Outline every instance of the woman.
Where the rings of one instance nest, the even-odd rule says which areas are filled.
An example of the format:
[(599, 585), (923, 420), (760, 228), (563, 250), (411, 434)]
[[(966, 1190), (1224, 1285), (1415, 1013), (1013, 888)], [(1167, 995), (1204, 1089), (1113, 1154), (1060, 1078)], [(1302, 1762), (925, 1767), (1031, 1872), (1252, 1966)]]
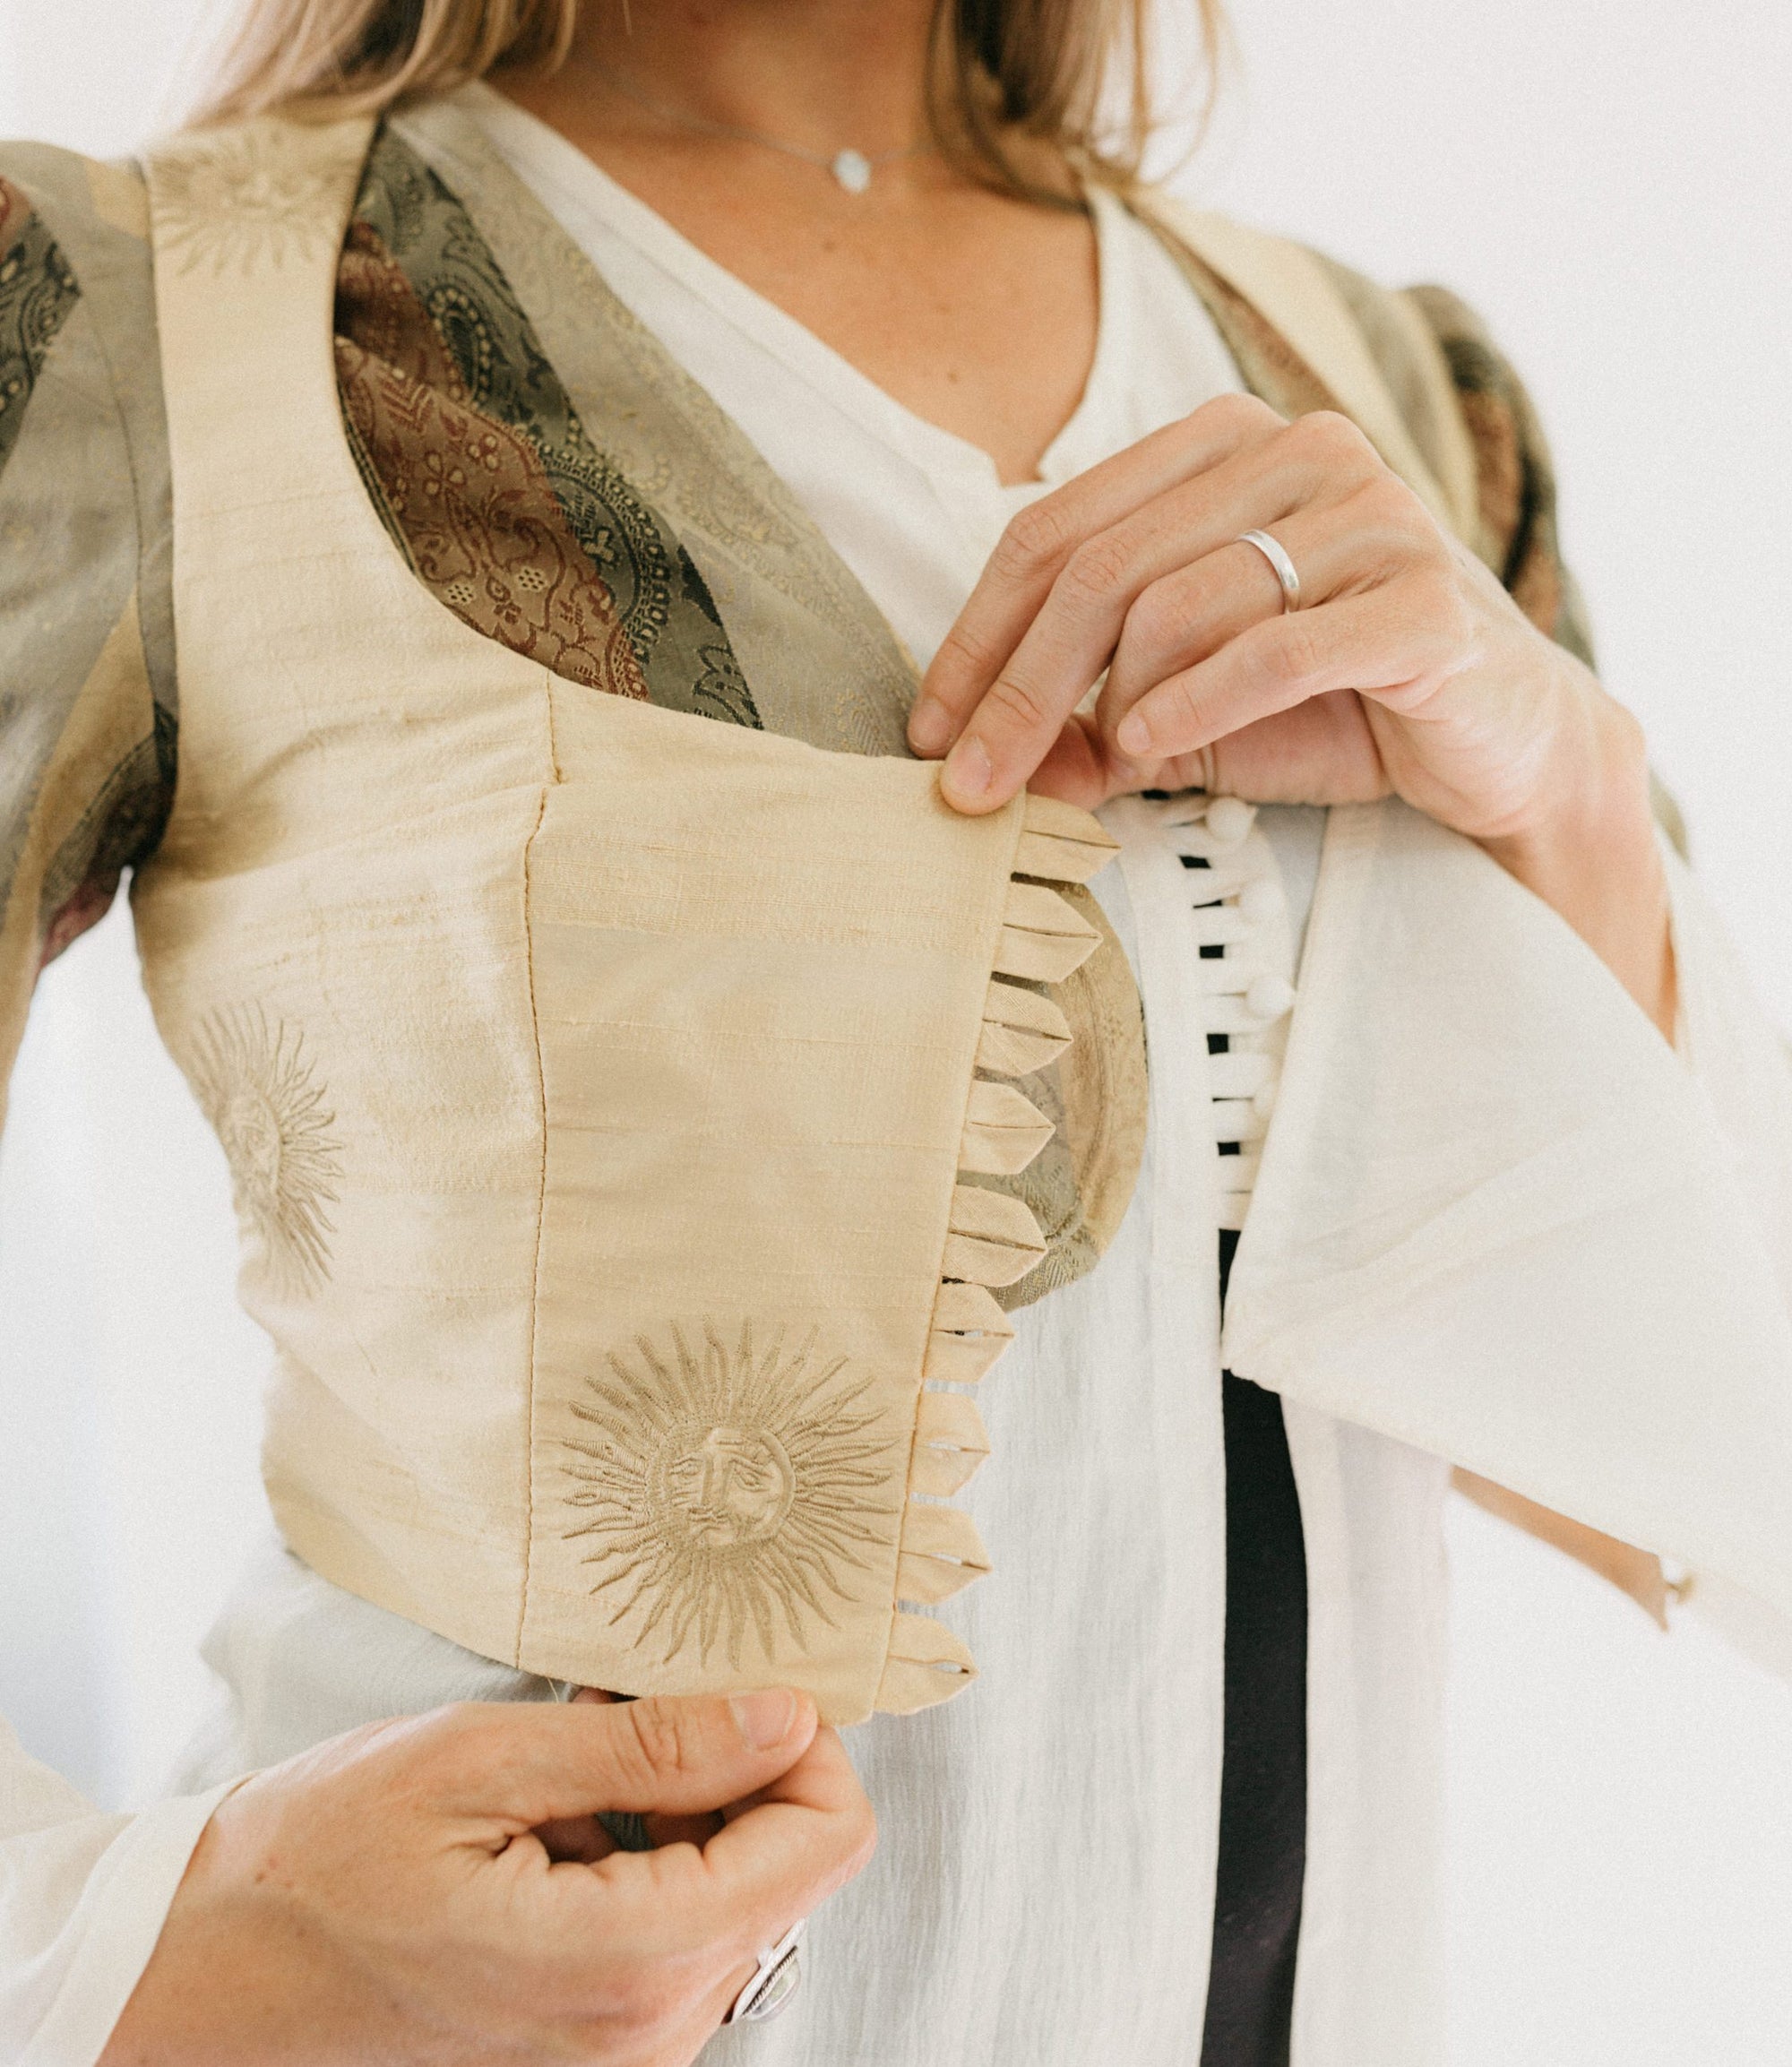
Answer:
[(737, 2011), (714, 2054), (806, 2062), (1434, 2062), (1440, 1503), (1452, 1462), (1573, 1517), (1646, 1594), (1667, 1551), (1792, 1603), (1778, 1486), (1792, 1457), (1792, 1089), (1652, 811), (1638, 730), (1593, 676), (1555, 543), (1547, 463), (1521, 389), (1465, 311), (1434, 289), (1403, 297), (1139, 189), (1095, 114), (1132, 45), (1122, 6), (258, 0), (210, 121), (128, 172), (20, 148), (0, 161), (9, 359), (0, 482), (22, 577), (3, 618), (13, 717), (9, 995), (102, 910), (127, 865), (158, 1017), (230, 1156), (250, 1305), (277, 1342), (267, 1477), (285, 1543), (244, 1580), (211, 1648), (230, 1698), (182, 1794), (134, 1820), (99, 1818), (18, 1753), (8, 1767), (0, 2029), (30, 2061), (689, 2061)]

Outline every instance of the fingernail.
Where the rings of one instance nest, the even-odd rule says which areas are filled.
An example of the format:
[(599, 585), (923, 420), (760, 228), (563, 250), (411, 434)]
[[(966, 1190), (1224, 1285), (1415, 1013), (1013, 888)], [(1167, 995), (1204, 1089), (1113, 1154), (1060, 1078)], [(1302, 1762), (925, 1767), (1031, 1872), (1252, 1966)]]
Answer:
[(1135, 757), (1142, 756), (1149, 751), (1151, 741), (1150, 727), (1138, 711), (1131, 712), (1123, 721), (1116, 733), (1116, 744), (1124, 753)]
[(742, 1737), (751, 1749), (770, 1749), (784, 1742), (792, 1733), (797, 1704), (796, 1693), (787, 1689), (771, 1689), (732, 1696), (729, 1704)]
[(914, 707), (909, 722), (908, 734), (910, 745), (918, 754), (925, 756), (937, 754), (943, 750), (951, 736), (951, 719), (943, 704), (931, 697), (925, 697)]
[(981, 798), (987, 792), (993, 779), (993, 768), (986, 750), (977, 738), (967, 736), (958, 742), (944, 763), (941, 784), (950, 801), (970, 803)]

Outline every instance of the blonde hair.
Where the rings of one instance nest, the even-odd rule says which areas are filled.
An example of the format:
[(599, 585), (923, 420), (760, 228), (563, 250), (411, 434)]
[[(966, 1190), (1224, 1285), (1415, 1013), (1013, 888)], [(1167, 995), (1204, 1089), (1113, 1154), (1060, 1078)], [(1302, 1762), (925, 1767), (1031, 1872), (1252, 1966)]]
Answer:
[[(1042, 145), (1092, 177), (1122, 183), (1136, 176), (1154, 124), (1149, 30), (1153, 0), (935, 0), (928, 116), (940, 147), (971, 174), (1010, 192), (1041, 193), (1024, 166)], [(246, 0), (199, 120), (225, 122), (277, 110), (319, 116), (375, 112), (396, 103), (448, 90), (504, 65), (553, 67), (563, 62), (575, 36), (580, 0)], [(1211, 76), (1221, 35), (1221, 0), (1187, 0), (1197, 17)], [(1125, 90), (1116, 116), (1116, 84)]]

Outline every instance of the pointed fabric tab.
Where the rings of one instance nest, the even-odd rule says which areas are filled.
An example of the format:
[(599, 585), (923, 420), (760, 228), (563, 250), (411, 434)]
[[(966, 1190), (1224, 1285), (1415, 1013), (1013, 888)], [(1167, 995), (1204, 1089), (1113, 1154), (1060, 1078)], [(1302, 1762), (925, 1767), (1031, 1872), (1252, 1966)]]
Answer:
[(907, 1714), (935, 1705), (960, 1692), (976, 1675), (975, 1661), (962, 1641), (942, 1625), (925, 1616), (899, 1613), (892, 1617), (891, 1645), (874, 1706), (878, 1712)]
[(1014, 873), (1082, 883), (1098, 873), (1119, 850), (1118, 843), (1090, 814), (1058, 800), (1031, 796), (1026, 797), (1024, 826), (1013, 866)]
[(935, 1331), (948, 1331), (963, 1334), (993, 1334), (1007, 1341), (1015, 1332), (1013, 1322), (989, 1291), (979, 1284), (947, 1282), (940, 1286), (931, 1324)]
[(961, 1490), (990, 1453), (990, 1440), (975, 1401), (959, 1393), (923, 1392), (909, 1479), (910, 1492), (945, 1498)]
[(1008, 1084), (978, 1081), (972, 1084), (960, 1148), (960, 1169), (978, 1174), (1013, 1176), (1026, 1169), (1051, 1140), (1055, 1128), (1021, 1091)]
[(973, 1382), (980, 1379), (1012, 1343), (1014, 1329), (1012, 1322), (988, 1290), (979, 1284), (950, 1282), (941, 1285), (926, 1351), (923, 1375), (926, 1380)]
[(958, 1508), (910, 1503), (905, 1513), (898, 1570), (897, 1598), (932, 1606), (953, 1595), (990, 1571), (988, 1556), (971, 1517)]
[(1011, 883), (995, 965), (997, 973), (1038, 982), (1061, 982), (1076, 970), (1101, 943), (1098, 930), (1059, 893), (1040, 884)]
[(995, 1288), (1013, 1283), (1037, 1265), (1046, 1253), (1046, 1244), (1031, 1211), (1022, 1201), (1006, 1193), (961, 1184), (954, 1187), (942, 1275)]
[(1072, 1042), (1071, 1029), (1062, 1008), (1051, 998), (1012, 984), (992, 980), (988, 990), (976, 1059), (977, 1066), (1000, 1075), (1027, 1075), (1047, 1067), (1068, 1049)]

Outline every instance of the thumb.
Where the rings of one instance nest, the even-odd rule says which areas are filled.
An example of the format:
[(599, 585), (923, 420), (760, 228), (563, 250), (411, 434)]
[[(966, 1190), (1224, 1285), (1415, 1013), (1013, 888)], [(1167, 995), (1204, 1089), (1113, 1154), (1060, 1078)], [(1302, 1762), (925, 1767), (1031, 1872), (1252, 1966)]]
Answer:
[(805, 1753), (818, 1727), (813, 1698), (792, 1689), (773, 1689), (721, 1696), (649, 1697), (623, 1704), (489, 1704), (451, 1712), (449, 1762), (436, 1802), (450, 1813), (490, 1817), (518, 1831), (556, 1819), (610, 1810), (690, 1813), (719, 1808), (771, 1783)]

